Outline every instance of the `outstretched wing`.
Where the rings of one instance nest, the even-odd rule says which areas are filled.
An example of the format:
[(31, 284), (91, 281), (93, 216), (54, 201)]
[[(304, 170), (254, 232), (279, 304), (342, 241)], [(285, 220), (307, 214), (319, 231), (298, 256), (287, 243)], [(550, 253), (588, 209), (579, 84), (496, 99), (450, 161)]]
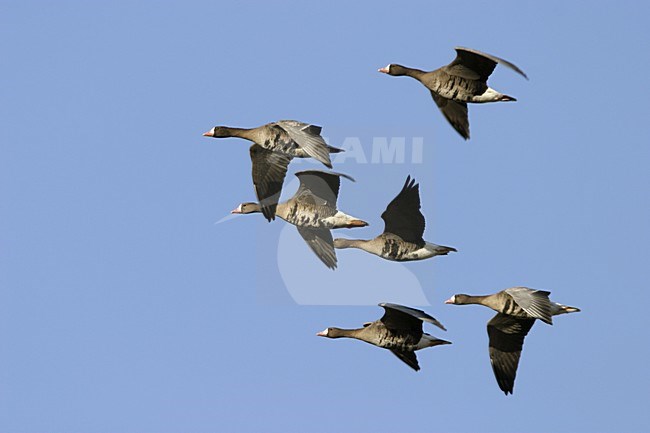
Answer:
[(473, 80), (487, 81), (488, 78), (494, 70), (497, 64), (501, 64), (513, 70), (528, 79), (527, 75), (519, 68), (511, 62), (495, 56), (473, 49), (461, 47), (456, 47), (457, 56), (450, 64), (445, 67), (446, 72), (454, 75)]
[(416, 354), (414, 351), (402, 351), (391, 349), (391, 352), (395, 355), (401, 360), (416, 371), (419, 371), (420, 369)]
[(297, 172), (296, 175), (300, 180), (300, 184), (299, 188), (293, 198), (301, 200), (307, 200), (315, 204), (336, 208), (337, 199), (340, 187), (340, 178), (344, 177), (354, 182), (354, 179), (348, 175), (337, 173), (331, 173), (315, 170)]
[(402, 190), (389, 204), (381, 216), (385, 223), (384, 233), (391, 233), (401, 237), (404, 241), (423, 246), (425, 243), (423, 236), (425, 225), (425, 221), (424, 217), (420, 211), (419, 185), (415, 183), (415, 180), (408, 176)]
[(328, 146), (320, 134), (322, 129), (321, 127), (293, 120), (282, 120), (274, 123), (278, 126), (285, 130), (292, 140), (294, 140), (308, 155), (324, 164), (329, 168), (332, 168)]
[(311, 249), (326, 266), (331, 269), (336, 269), (337, 265), (337, 259), (334, 248), (332, 235), (329, 229), (315, 229), (296, 226), (299, 233)]
[(506, 395), (513, 392), (515, 377), (525, 337), (534, 324), (535, 319), (523, 319), (514, 317), (500, 313), (498, 313), (487, 323), (487, 330), (489, 338), (489, 350), (490, 360), (495, 377), (500, 388)]
[(467, 103), (444, 98), (432, 91), (431, 90), (431, 95), (436, 104), (444, 116), (454, 129), (466, 140), (470, 138), (469, 124)]
[(384, 309), (386, 313), (379, 319), (390, 332), (404, 332), (413, 335), (414, 341), (419, 341), (423, 333), (422, 326), (422, 320), (407, 312), (388, 306), (385, 304), (380, 304)]
[(285, 154), (276, 153), (268, 150), (254, 143), (250, 148), (250, 156), (252, 163), (252, 177), (255, 190), (263, 214), (269, 222), (274, 219), (277, 205), (280, 198), (283, 183), (287, 169), (292, 157)]
[(546, 291), (536, 290), (524, 287), (513, 287), (505, 290), (524, 311), (532, 317), (537, 318), (552, 326), (552, 312), (551, 302), (549, 298), (550, 292)]
[[(389, 323), (398, 322), (398, 323), (406, 321), (415, 325), (421, 330), (421, 323), (422, 321), (430, 323), (446, 331), (446, 329), (438, 320), (421, 310), (396, 304), (388, 303), (382, 303), (378, 305), (385, 309), (385, 314), (380, 320), (388, 327), (390, 327)], [(412, 322), (410, 318), (405, 318), (404, 315), (410, 316), (413, 318), (417, 319), (417, 322)]]

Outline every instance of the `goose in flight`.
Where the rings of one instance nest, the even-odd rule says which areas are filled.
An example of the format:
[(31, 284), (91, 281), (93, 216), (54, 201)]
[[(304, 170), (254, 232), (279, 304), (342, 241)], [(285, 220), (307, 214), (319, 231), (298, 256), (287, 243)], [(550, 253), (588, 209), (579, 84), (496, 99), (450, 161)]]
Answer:
[(438, 255), (446, 255), (450, 252), (458, 250), (452, 247), (442, 246), (427, 242), (423, 238), (425, 226), (425, 220), (420, 210), (419, 184), (415, 184), (415, 180), (408, 176), (402, 190), (389, 204), (381, 216), (385, 224), (384, 232), (373, 239), (367, 240), (338, 238), (333, 241), (336, 249), (357, 248), (391, 261), (405, 261), (422, 260)]
[(451, 344), (451, 342), (440, 339), (423, 332), (423, 322), (428, 322), (446, 331), (442, 324), (434, 318), (423, 311), (401, 305), (388, 303), (382, 303), (378, 305), (384, 308), (384, 315), (379, 319), (373, 322), (365, 323), (362, 328), (354, 329), (344, 329), (333, 327), (327, 328), (316, 335), (329, 338), (354, 338), (374, 345), (389, 350), (410, 367), (416, 371), (420, 370), (415, 351), (439, 345)]
[[(333, 240), (330, 230), (338, 228), (351, 228), (368, 226), (366, 222), (336, 209), (341, 177), (354, 181), (351, 177), (344, 174), (311, 170), (295, 173), (301, 183), (298, 190), (290, 200), (277, 204), (276, 216), (297, 227), (299, 233), (313, 251), (328, 268), (335, 269), (337, 265), (337, 260), (334, 248)], [(261, 212), (263, 208), (257, 203), (249, 202), (240, 204), (232, 213), (237, 214), (247, 214)]]
[(501, 58), (472, 49), (460, 47), (456, 47), (456, 58), (449, 64), (433, 71), (427, 72), (418, 69), (406, 67), (398, 64), (390, 64), (377, 71), (394, 76), (409, 76), (421, 82), (430, 92), (433, 99), (445, 117), (455, 130), (465, 139), (469, 139), (470, 135), (467, 103), (481, 103), (505, 101), (517, 101), (514, 97), (503, 94), (488, 86), (487, 81), (497, 64), (501, 64), (515, 71), (527, 79), (526, 74), (515, 65)]
[(444, 303), (459, 305), (475, 304), (482, 305), (494, 310), (498, 313), (488, 322), (487, 327), (489, 339), (489, 352), (492, 368), (499, 387), (507, 395), (512, 394), (518, 365), (523, 345), (524, 339), (537, 319), (552, 325), (552, 316), (580, 311), (580, 309), (556, 303), (549, 299), (550, 292), (521, 287), (512, 287), (491, 295), (479, 296), (472, 296), (464, 294), (455, 294)]
[(343, 151), (327, 145), (321, 135), (321, 127), (293, 120), (282, 120), (251, 129), (220, 126), (216, 126), (202, 136), (217, 138), (239, 137), (254, 142), (250, 149), (250, 156), (252, 163), (252, 175), (254, 187), (263, 214), (269, 222), (274, 219), (277, 205), (289, 163), (294, 158), (304, 158), (311, 157), (319, 161), (329, 168), (333, 168), (329, 154)]

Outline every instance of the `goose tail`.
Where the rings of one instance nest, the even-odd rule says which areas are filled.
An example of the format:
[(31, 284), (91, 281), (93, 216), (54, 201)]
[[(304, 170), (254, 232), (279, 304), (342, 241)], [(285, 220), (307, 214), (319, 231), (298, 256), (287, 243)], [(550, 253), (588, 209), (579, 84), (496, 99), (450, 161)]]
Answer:
[(338, 153), (345, 152), (345, 150), (340, 148), (333, 147), (328, 145), (327, 147), (330, 154), (331, 153)]
[(427, 243), (425, 247), (437, 255), (446, 255), (451, 252), (457, 252), (457, 249), (456, 249), (452, 247), (437, 245), (432, 243)]
[(552, 303), (552, 315), (556, 315), (572, 313), (581, 311), (579, 308), (565, 305), (556, 303)]

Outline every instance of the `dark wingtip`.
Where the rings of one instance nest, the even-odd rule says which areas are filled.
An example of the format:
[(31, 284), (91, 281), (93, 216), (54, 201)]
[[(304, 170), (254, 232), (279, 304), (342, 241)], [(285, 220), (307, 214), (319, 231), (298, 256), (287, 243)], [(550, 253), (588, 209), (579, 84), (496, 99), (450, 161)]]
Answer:
[(405, 183), (403, 189), (411, 189), (415, 187), (416, 186), (416, 182), (415, 178), (412, 178), (411, 175), (408, 175)]
[(461, 137), (465, 140), (469, 140), (470, 138), (470, 132), (468, 127), (466, 131), (465, 129), (462, 125), (452, 124), (452, 126)]
[(277, 206), (274, 205), (270, 206), (266, 206), (262, 207), (262, 213), (267, 220), (269, 222), (273, 221), (275, 218), (276, 207)]

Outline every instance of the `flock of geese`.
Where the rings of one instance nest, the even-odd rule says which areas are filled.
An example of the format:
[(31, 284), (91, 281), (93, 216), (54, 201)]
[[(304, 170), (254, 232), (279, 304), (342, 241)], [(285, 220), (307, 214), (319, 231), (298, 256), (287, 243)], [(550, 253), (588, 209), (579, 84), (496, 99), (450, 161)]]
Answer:
[[(456, 251), (451, 247), (437, 245), (424, 240), (425, 218), (421, 212), (419, 185), (408, 175), (401, 190), (381, 215), (385, 225), (383, 233), (370, 240), (333, 238), (332, 229), (365, 227), (369, 224), (336, 208), (342, 178), (354, 181), (350, 176), (341, 173), (310, 170), (295, 173), (301, 183), (293, 197), (283, 203), (278, 202), (288, 167), (293, 158), (313, 158), (332, 169), (330, 154), (344, 151), (327, 144), (321, 135), (321, 127), (293, 120), (282, 120), (253, 128), (217, 126), (202, 135), (215, 138), (235, 137), (251, 141), (250, 153), (254, 189), (258, 200), (241, 204), (231, 212), (237, 214), (262, 213), (270, 223), (277, 216), (297, 228), (298, 232), (318, 258), (330, 269), (338, 267), (335, 249), (356, 248), (392, 261), (422, 260)], [(524, 340), (537, 319), (552, 326), (552, 316), (581, 311), (577, 308), (555, 303), (549, 299), (550, 292), (522, 287), (512, 287), (491, 295), (475, 296), (456, 294), (444, 303), (459, 305), (476, 304), (486, 306), (498, 313), (487, 323), (490, 362), (499, 387), (506, 395), (513, 392), (515, 378)], [(473, 49), (456, 47), (456, 57), (450, 64), (429, 72), (390, 63), (377, 71), (393, 76), (406, 76), (414, 78), (426, 87), (447, 121), (465, 139), (470, 139), (467, 103), (482, 103), (517, 100), (488, 87), (487, 80), (499, 63), (527, 78), (524, 72), (508, 61)], [(382, 303), (384, 313), (382, 317), (357, 329), (328, 328), (316, 335), (329, 338), (354, 338), (389, 350), (415, 371), (420, 369), (415, 352), (424, 348), (451, 343), (423, 332), (423, 321), (446, 330), (442, 324), (424, 311), (396, 304)]]

